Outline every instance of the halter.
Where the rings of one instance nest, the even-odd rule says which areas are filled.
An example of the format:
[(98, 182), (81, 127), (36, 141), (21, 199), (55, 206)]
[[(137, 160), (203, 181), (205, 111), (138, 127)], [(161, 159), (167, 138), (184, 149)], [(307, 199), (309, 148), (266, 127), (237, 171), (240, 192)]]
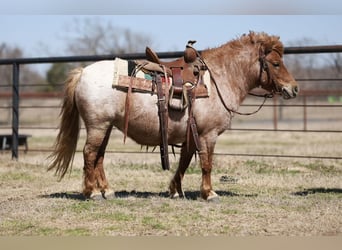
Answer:
[[(266, 84), (268, 85), (273, 83), (273, 89), (269, 95), (273, 95), (270, 97), (272, 97), (276, 94), (281, 94), (281, 91), (279, 90), (277, 85), (270, 71), (268, 63), (270, 63), (266, 58), (266, 54), (262, 48), (260, 48), (259, 51), (259, 58), (260, 66), (259, 81), (262, 82), (262, 76), (263, 72), (266, 72), (267, 76), (267, 79)], [(248, 94), (261, 97), (265, 97), (262, 95), (263, 96), (256, 95), (250, 93)], [(276, 52), (279, 54), (280, 54), (277, 50), (273, 50)]]

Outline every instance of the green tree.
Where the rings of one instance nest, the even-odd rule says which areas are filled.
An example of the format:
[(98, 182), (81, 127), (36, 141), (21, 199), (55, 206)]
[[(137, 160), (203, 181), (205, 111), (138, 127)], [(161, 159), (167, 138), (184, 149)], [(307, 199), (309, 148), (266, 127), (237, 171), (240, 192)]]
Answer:
[(46, 76), (48, 84), (47, 90), (50, 91), (57, 91), (62, 89), (63, 88), (63, 84), (65, 80), (67, 77), (68, 73), (71, 68), (71, 66), (67, 63), (53, 63), (51, 67), (47, 72), (47, 76)]

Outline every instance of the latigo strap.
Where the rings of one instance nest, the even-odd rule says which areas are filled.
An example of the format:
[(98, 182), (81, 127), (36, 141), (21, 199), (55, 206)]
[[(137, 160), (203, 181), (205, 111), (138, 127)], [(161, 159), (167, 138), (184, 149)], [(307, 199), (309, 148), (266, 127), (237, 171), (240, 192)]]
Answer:
[(167, 103), (165, 97), (165, 93), (163, 89), (162, 83), (162, 79), (159, 73), (155, 73), (155, 76), (153, 77), (153, 81), (156, 85), (158, 102), (157, 101), (160, 127), (160, 134), (161, 138), (160, 147), (160, 153), (162, 166), (163, 170), (169, 170), (170, 168), (169, 164), (168, 149), (168, 136), (167, 132), (168, 124), (168, 112)]

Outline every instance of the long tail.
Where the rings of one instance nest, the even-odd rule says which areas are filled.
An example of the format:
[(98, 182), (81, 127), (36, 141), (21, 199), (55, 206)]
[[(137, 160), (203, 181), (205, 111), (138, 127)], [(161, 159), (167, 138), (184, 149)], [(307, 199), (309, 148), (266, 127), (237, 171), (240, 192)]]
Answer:
[(80, 118), (79, 114), (74, 97), (75, 91), (76, 86), (80, 79), (82, 72), (83, 68), (78, 68), (70, 72), (68, 79), (66, 80), (64, 92), (64, 98), (60, 115), (61, 119), (59, 128), (59, 132), (54, 145), (54, 150), (52, 154), (47, 158), (52, 158), (52, 161), (48, 167), (48, 170), (56, 169), (56, 174), (59, 178), (60, 181), (63, 178), (67, 171), (72, 165), (76, 149), (80, 128)]

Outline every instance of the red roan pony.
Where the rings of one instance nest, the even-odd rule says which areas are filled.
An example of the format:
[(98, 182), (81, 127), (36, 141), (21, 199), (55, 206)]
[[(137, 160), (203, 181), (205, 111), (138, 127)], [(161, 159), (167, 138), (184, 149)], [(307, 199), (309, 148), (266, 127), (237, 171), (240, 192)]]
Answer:
[[(282, 60), (284, 48), (278, 37), (260, 33), (251, 32), (216, 48), (202, 51), (201, 56), (210, 73), (210, 87), (211, 91), (209, 97), (197, 99), (193, 108), (193, 112), (197, 125), (201, 150), (198, 154), (202, 171), (202, 181), (200, 189), (201, 197), (206, 200), (218, 199), (218, 195), (213, 190), (211, 180), (212, 163), (215, 144), (219, 135), (229, 128), (232, 118), (249, 91), (256, 87), (260, 87), (274, 94), (282, 95), (285, 100), (296, 97), (298, 93), (298, 85), (284, 65)], [(103, 165), (105, 151), (113, 125), (123, 132), (124, 126), (124, 116), (126, 92), (112, 87), (114, 71), (114, 60), (96, 62), (84, 68), (78, 68), (71, 72), (65, 87), (65, 95), (62, 107), (60, 129), (55, 144), (55, 151), (51, 154), (52, 160), (48, 170), (56, 168), (56, 173), (62, 179), (69, 167), (71, 167), (77, 144), (80, 126), (80, 116), (83, 120), (88, 134), (83, 152), (84, 156), (84, 188), (83, 193), (86, 198), (93, 198), (97, 196), (107, 198), (114, 195), (107, 182)], [(153, 146), (160, 145), (159, 121), (155, 95), (134, 92), (131, 97), (128, 136), (139, 144)], [(186, 142), (188, 112), (182, 112), (169, 110), (168, 131), (168, 141), (170, 145), (182, 144), (181, 154), (178, 167), (169, 186), (170, 197), (184, 197), (182, 186), (182, 179), (196, 150), (194, 143)]]

